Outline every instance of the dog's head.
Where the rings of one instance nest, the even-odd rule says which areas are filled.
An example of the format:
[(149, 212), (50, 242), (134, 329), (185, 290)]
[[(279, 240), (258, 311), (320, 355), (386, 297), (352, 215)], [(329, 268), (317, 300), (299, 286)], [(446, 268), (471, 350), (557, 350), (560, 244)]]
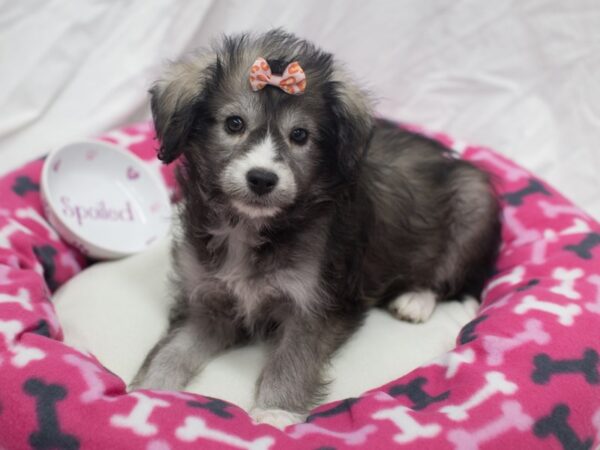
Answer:
[[(337, 65), (331, 56), (305, 41), (278, 29), (259, 36), (241, 35), (225, 39), (211, 50), (199, 53), (185, 60), (171, 64), (163, 78), (155, 83), (151, 90), (151, 106), (157, 134), (160, 141), (159, 158), (168, 164), (184, 153), (186, 170), (185, 191), (197, 189), (199, 195), (229, 206), (235, 212), (251, 218), (273, 216), (301, 199), (353, 179), (366, 149), (372, 128), (371, 112), (366, 98)], [(292, 95), (275, 86), (268, 85), (257, 91), (252, 90), (249, 78), (251, 68), (258, 57), (264, 58), (274, 74), (281, 74), (290, 63), (298, 62), (306, 77), (306, 87), (303, 95)]]

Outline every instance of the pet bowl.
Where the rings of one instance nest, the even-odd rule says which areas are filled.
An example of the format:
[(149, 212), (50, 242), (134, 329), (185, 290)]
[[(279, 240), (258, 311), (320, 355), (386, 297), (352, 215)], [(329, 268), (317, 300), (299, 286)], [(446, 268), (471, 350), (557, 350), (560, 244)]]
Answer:
[(73, 142), (54, 151), (47, 157), (42, 171), (41, 188), (42, 200), (47, 218), (61, 236), (69, 243), (91, 257), (102, 259), (118, 258), (139, 252), (166, 234), (170, 227), (171, 208), (168, 193), (162, 181), (147, 168), (142, 161), (124, 149), (104, 142), (91, 140)]

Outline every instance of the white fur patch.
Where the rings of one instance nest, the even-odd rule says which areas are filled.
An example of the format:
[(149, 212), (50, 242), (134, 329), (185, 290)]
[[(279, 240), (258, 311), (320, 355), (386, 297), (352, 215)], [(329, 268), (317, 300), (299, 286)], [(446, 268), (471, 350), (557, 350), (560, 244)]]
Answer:
[(276, 153), (275, 148), (270, 134), (267, 134), (264, 140), (259, 143), (240, 160), (238, 167), (245, 168), (244, 173), (253, 168), (275, 169), (276, 161), (275, 163)]
[(436, 295), (431, 291), (427, 290), (425, 291), (408, 292), (399, 296), (388, 304), (388, 309), (396, 318), (416, 323), (426, 322), (431, 316), (436, 306)]
[[(226, 242), (227, 248), (227, 256), (218, 270), (209, 272), (199, 263), (191, 246), (182, 243), (177, 254), (180, 274), (188, 295), (193, 298), (196, 291), (201, 290), (210, 279), (216, 279), (223, 283), (238, 300), (240, 311), (246, 319), (251, 320), (255, 311), (260, 305), (263, 299), (276, 295), (288, 296), (304, 312), (312, 311), (324, 297), (319, 291), (319, 282), (321, 251), (315, 253), (298, 262), (294, 267), (288, 267), (266, 273), (259, 280), (252, 276), (250, 250), (253, 244), (244, 227), (226, 227), (221, 230), (212, 230), (215, 247)], [(316, 243), (314, 238), (308, 245)]]
[(246, 215), (251, 218), (272, 217), (278, 213), (282, 209), (278, 207), (269, 207), (253, 206), (249, 205), (237, 200), (233, 200), (232, 203), (235, 208), (240, 212)]
[(233, 200), (233, 206), (240, 212), (252, 218), (265, 217), (270, 217), (279, 212), (281, 206), (292, 203), (296, 195), (297, 185), (293, 174), (289, 166), (281, 161), (276, 161), (277, 155), (271, 135), (267, 134), (264, 140), (256, 145), (246, 154), (230, 163), (223, 173), (222, 178), (222, 183), (226, 191), (233, 193), (243, 193), (250, 198), (254, 197), (253, 193), (249, 190), (246, 177), (248, 172), (253, 169), (263, 169), (275, 173), (278, 178), (278, 183), (272, 192), (262, 197), (267, 202), (265, 206), (250, 205), (238, 200)]
[(291, 425), (304, 422), (306, 416), (301, 414), (295, 413), (280, 409), (266, 409), (255, 407), (248, 413), (256, 423), (270, 425), (282, 430)]

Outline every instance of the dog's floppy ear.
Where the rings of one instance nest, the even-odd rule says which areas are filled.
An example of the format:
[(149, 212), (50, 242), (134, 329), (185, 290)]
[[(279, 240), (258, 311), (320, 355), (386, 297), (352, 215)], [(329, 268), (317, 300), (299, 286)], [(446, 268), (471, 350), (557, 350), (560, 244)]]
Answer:
[(149, 92), (151, 96), (151, 109), (157, 137), (161, 143), (158, 153), (158, 158), (166, 164), (172, 162), (181, 154), (187, 143), (190, 132), (195, 120), (194, 113), (197, 105), (202, 96), (208, 75), (207, 70), (216, 60), (216, 55), (208, 53), (202, 53), (194, 56), (186, 60), (170, 64), (161, 79), (155, 82)]
[(335, 96), (331, 106), (337, 128), (337, 157), (340, 170), (346, 179), (352, 178), (359, 163), (364, 155), (372, 135), (373, 122), (371, 102), (368, 97), (351, 79), (342, 68), (335, 67), (332, 78), (334, 83)]

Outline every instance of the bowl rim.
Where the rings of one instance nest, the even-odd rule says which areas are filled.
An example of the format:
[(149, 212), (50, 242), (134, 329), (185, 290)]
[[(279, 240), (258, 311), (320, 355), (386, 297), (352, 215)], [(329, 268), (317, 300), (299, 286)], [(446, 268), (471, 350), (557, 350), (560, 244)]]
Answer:
[[(44, 161), (40, 183), (40, 192), (43, 202), (51, 211), (56, 221), (79, 241), (90, 248), (90, 256), (102, 258), (118, 258), (134, 254), (147, 248), (151, 243), (147, 244), (138, 251), (124, 251), (123, 249), (92, 241), (83, 237), (75, 228), (68, 225), (57, 211), (58, 209), (50, 187), (51, 168), (56, 157), (68, 148), (74, 145), (92, 146), (101, 147), (103, 151), (107, 150), (129, 161), (135, 168), (148, 176), (152, 183), (157, 189), (162, 201), (167, 205), (171, 205), (170, 197), (164, 182), (158, 178), (157, 174), (153, 173), (143, 160), (130, 152), (127, 148), (98, 139), (85, 138), (73, 140), (59, 146), (48, 153)], [(169, 207), (166, 211), (165, 219), (171, 220), (172, 212)], [(61, 230), (56, 229), (59, 235)], [(60, 235), (64, 240), (67, 237)], [(161, 238), (165, 236), (157, 236)]]

